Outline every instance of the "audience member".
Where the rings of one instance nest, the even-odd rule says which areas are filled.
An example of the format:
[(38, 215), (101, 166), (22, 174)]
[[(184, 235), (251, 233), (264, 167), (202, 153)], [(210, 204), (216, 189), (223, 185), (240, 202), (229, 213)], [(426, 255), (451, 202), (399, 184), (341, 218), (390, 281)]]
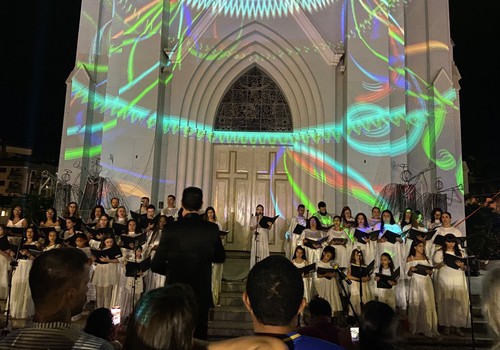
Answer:
[(195, 296), (192, 288), (184, 284), (173, 284), (165, 287), (156, 289), (148, 292), (141, 298), (132, 315), (128, 325), (124, 346), (124, 350), (186, 350), (197, 349), (220, 350), (283, 350), (287, 349), (286, 345), (278, 339), (267, 337), (246, 337), (230, 339), (225, 341), (212, 343), (201, 343), (193, 339), (193, 333), (196, 325), (197, 311)]
[(122, 345), (115, 339), (116, 328), (113, 322), (113, 316), (110, 309), (106, 308), (97, 308), (88, 316), (84, 330), (84, 332), (105, 340), (111, 343), (116, 350), (122, 349)]
[(34, 325), (15, 331), (0, 341), (0, 349), (24, 349), (28, 350), (45, 349), (92, 349), (113, 350), (113, 346), (104, 340), (71, 327), (71, 317), (81, 312), (86, 300), (87, 284), (89, 280), (89, 265), (87, 256), (81, 251), (75, 248), (60, 248), (41, 253), (34, 261), (29, 276), (29, 283), (35, 307)]
[(254, 265), (247, 278), (246, 290), (243, 295), (243, 300), (246, 307), (250, 312), (252, 318), (254, 331), (256, 335), (262, 334), (274, 336), (281, 339), (295, 350), (309, 350), (344, 349), (340, 346), (322, 340), (302, 335), (294, 330), (294, 326), (297, 322), (297, 318), (307, 304), (303, 297), (304, 289), (301, 275), (295, 266), (284, 256), (270, 256)]
[(489, 331), (493, 338), (493, 345), (492, 350), (500, 350), (500, 306), (499, 302), (500, 298), (500, 267), (496, 267), (487, 272), (483, 282), (482, 297), (484, 316), (489, 326)]
[(364, 305), (360, 319), (359, 340), (360, 350), (365, 350), (382, 349), (386, 350), (397, 349), (395, 345), (396, 333), (398, 324), (396, 315), (393, 309), (388, 305), (382, 302), (376, 301), (370, 301)]
[(331, 323), (331, 316), (332, 312), (331, 307), (328, 301), (321, 297), (317, 297), (310, 301), (308, 305), (310, 317), (310, 324), (299, 329), (298, 332), (303, 335), (321, 339), (337, 344), (339, 344), (339, 339), (338, 334), (340, 329)]

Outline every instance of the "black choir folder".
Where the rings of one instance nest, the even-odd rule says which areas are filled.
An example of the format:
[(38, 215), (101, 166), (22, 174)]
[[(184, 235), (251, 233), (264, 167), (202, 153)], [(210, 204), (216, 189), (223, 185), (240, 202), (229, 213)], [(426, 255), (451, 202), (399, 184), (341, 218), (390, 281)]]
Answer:
[[(22, 255), (20, 251), (25, 250), (29, 252), (34, 256), (38, 255), (40, 253), (36, 245), (32, 244), (26, 244), (24, 245), (19, 245), (21, 246), (15, 245), (10, 245), (10, 250), (15, 254), (15, 258), (17, 256), (18, 259), (28, 259), (28, 256)], [(39, 252), (37, 255), (35, 252)], [(30, 252), (33, 251), (33, 253)], [(18, 253), (19, 250), (19, 254)]]
[(366, 244), (365, 240), (363, 239), (377, 240), (379, 235), (380, 230), (369, 232), (364, 232), (360, 230), (356, 229), (354, 233), (354, 237), (356, 238), (359, 243)]
[(99, 229), (92, 228), (87, 226), (87, 229), (92, 239), (96, 240), (97, 241), (101, 241), (101, 239), (97, 236), (100, 235), (104, 235), (104, 237), (110, 237), (114, 238), (114, 230), (111, 228), (97, 228)]
[(108, 262), (104, 262), (99, 259), (102, 257), (107, 257), (110, 259), (116, 259), (122, 256), (121, 250), (117, 247), (101, 250), (95, 249), (90, 249), (91, 253), (95, 258), (95, 262), (99, 264), (108, 264)]
[(146, 234), (142, 233), (140, 234), (128, 235), (124, 235), (126, 234), (120, 236), (121, 242), (121, 246), (126, 249), (133, 249), (137, 248), (141, 246), (145, 243), (147, 239)]
[[(316, 274), (325, 275), (327, 273), (335, 273), (335, 269), (331, 268), (326, 268), (318, 267), (316, 271), (318, 273)], [(324, 278), (331, 279), (331, 277), (330, 277), (326, 277)]]
[(21, 227), (7, 227), (6, 230), (9, 236), (18, 237), (22, 237), (26, 229)]
[(136, 212), (132, 211), (131, 212), (130, 211), (132, 218), (136, 220), (139, 225), (142, 229), (146, 229), (148, 225), (152, 224), (157, 225), (159, 220), (159, 218), (161, 215), (161, 213), (157, 214), (154, 218), (148, 218), (146, 214), (140, 214)]
[(298, 224), (297, 224), (293, 231), (293, 233), (298, 235), (302, 234), (302, 233), (306, 228), (305, 226)]
[(332, 245), (339, 245), (346, 246), (348, 239), (344, 238), (332, 238), (329, 244)]
[(222, 236), (227, 236), (230, 232), (230, 230), (219, 230), (219, 235)]
[(314, 262), (313, 264), (307, 265), (304, 267), (298, 269), (301, 274), (308, 274), (310, 272), (315, 270), (316, 269), (316, 265)]
[(421, 264), (417, 264), (415, 267), (418, 269), (415, 271), (413, 271), (414, 273), (425, 276), (428, 275), (427, 272), (427, 270), (433, 270), (434, 267), (432, 266), (425, 265)]
[(436, 232), (436, 230), (432, 230), (425, 232), (421, 231), (411, 228), (408, 233), (408, 237), (414, 241), (418, 239), (417, 237), (419, 237), (423, 238), (427, 241), (432, 239), (432, 238)]
[(400, 268), (398, 267), (390, 276), (388, 275), (384, 275), (380, 273), (376, 273), (376, 277), (379, 277), (379, 281), (377, 281), (377, 288), (387, 289), (391, 289), (393, 286), (388, 282), (391, 281), (396, 282), (400, 277)]
[[(322, 243), (326, 241), (328, 239), (328, 235), (323, 237), (316, 240), (308, 238), (305, 238), (304, 241), (304, 246), (305, 246), (312, 249), (317, 249), (321, 248)], [(317, 248), (315, 247), (314, 247), (314, 244), (318, 244), (321, 246)]]
[(351, 264), (351, 275), (355, 277), (360, 278), (366, 277), (372, 274), (373, 272), (375, 260), (373, 260), (370, 264), (366, 265), (361, 265)]
[(8, 239), (6, 235), (5, 235), (0, 238), (0, 249), (1, 251), (5, 251), (10, 250), (10, 244)]
[[(279, 216), (280, 215), (276, 215), (278, 216), (272, 217), (263, 216), (259, 222), (259, 225), (261, 228), (270, 229), (270, 228), (273, 223), (274, 225), (274, 223)], [(271, 222), (271, 224), (270, 226), (268, 223), (269, 222)]]
[(150, 257), (138, 262), (127, 260), (125, 266), (126, 271), (125, 272), (126, 277), (137, 277), (137, 276), (140, 272), (144, 272), (150, 269), (151, 263), (151, 257)]
[[(444, 245), (445, 241), (445, 235), (437, 235), (434, 240), (433, 243), (433, 244), (441, 246)], [(464, 246), (464, 242), (466, 239), (466, 237), (456, 237), (456, 242), (462, 246)]]
[(445, 264), (449, 267), (453, 269), (460, 269), (460, 268), (456, 263), (456, 261), (460, 261), (465, 264), (466, 262), (466, 258), (459, 257), (455, 255), (446, 253), (444, 253), (443, 256), (443, 260)]

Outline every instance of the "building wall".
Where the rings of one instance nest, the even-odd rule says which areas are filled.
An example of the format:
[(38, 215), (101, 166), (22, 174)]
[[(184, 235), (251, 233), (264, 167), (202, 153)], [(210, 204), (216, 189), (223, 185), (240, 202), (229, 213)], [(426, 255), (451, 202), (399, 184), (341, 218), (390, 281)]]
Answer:
[[(400, 177), (403, 164), (415, 175), (428, 168), (421, 176), (415, 177), (416, 197), (438, 192), (433, 184), (440, 178), (446, 191), (462, 184), (461, 163), (460, 118), (457, 98), (458, 92), (449, 29), (447, 0), (386, 2), (372, 8), (365, 3), (336, 0), (302, 2), (310, 4), (291, 8), (278, 1), (259, 2), (227, 1), (218, 8), (208, 8), (205, 1), (134, 1), (122, 2), (83, 0), (76, 68), (68, 80), (67, 103), (59, 170), (67, 168), (89, 169), (99, 156), (103, 175), (118, 184), (133, 208), (141, 196), (150, 194), (154, 203), (165, 200), (168, 194), (180, 194), (184, 186), (201, 186), (206, 194), (205, 203), (211, 203), (213, 145), (218, 143), (253, 146), (258, 145), (287, 146), (282, 161), (287, 162), (289, 179), (294, 194), (289, 206), (304, 202), (312, 212), (320, 199), (330, 203), (330, 210), (339, 213), (343, 205), (368, 213), (374, 203), (385, 203), (376, 197), (386, 185), (403, 183)], [(245, 71), (255, 65), (266, 72), (281, 88), (290, 106), (294, 128), (294, 133), (264, 134), (221, 133), (213, 129), (218, 104), (232, 83)], [(447, 207), (456, 219), (463, 217), (463, 204), (456, 200)], [(79, 180), (82, 184), (86, 174), (83, 170)]]

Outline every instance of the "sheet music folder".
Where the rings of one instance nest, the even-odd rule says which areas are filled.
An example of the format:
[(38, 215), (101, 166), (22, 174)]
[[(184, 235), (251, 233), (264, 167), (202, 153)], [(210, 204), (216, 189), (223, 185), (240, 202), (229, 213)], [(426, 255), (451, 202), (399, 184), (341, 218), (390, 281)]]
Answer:
[[(279, 216), (280, 215), (276, 215), (278, 216), (272, 217), (263, 216), (259, 222), (259, 225), (261, 228), (270, 229), (271, 226), (276, 220)], [(271, 222), (271, 225), (270, 225), (268, 225), (268, 222)]]

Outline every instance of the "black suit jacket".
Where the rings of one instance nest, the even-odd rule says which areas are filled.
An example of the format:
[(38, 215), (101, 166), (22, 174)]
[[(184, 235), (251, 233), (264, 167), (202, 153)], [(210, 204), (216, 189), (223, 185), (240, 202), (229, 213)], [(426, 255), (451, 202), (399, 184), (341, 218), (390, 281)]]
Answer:
[(194, 290), (197, 300), (199, 309), (207, 309), (212, 305), (211, 282), (211, 276), (212, 262), (221, 263), (225, 261), (225, 253), (219, 233), (218, 225), (203, 220), (199, 214), (187, 214), (182, 220), (167, 224), (162, 234), (161, 240), (151, 265), (151, 271), (167, 276), (167, 284), (178, 283), (184, 283), (190, 285)]

